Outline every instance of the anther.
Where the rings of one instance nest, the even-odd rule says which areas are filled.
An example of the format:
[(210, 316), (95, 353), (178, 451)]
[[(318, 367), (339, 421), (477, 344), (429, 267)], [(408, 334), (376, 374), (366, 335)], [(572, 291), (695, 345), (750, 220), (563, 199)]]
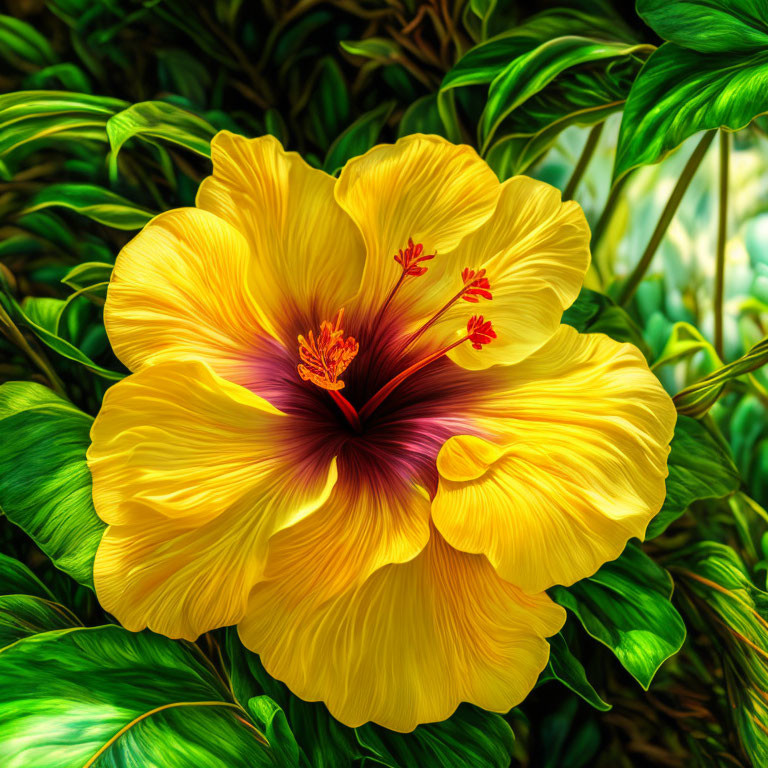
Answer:
[(302, 363), (298, 365), (298, 373), (303, 380), (308, 380), (322, 388), (335, 391), (344, 388), (344, 382), (338, 379), (357, 354), (359, 346), (353, 337), (344, 338), (344, 332), (341, 326), (343, 318), (343, 308), (338, 313), (334, 323), (327, 321), (321, 323), (320, 331), (316, 339), (313, 331), (309, 331), (307, 337), (298, 335), (299, 353)]

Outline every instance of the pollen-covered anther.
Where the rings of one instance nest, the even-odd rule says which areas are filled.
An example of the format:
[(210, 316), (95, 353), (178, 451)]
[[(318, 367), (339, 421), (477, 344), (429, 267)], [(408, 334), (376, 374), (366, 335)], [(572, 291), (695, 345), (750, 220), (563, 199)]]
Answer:
[(343, 318), (343, 308), (338, 313), (334, 322), (322, 321), (317, 338), (311, 330), (306, 336), (298, 335), (299, 355), (302, 362), (297, 368), (300, 377), (322, 388), (333, 391), (342, 389), (345, 383), (338, 379), (358, 353), (359, 345), (353, 337), (344, 338), (344, 331), (341, 325)]
[(460, 297), (469, 303), (478, 303), (480, 298), (491, 300), (492, 296), (490, 289), (490, 282), (485, 276), (487, 270), (483, 269), (476, 271), (469, 268), (465, 268), (462, 273), (462, 280), (464, 283), (464, 287)]
[(412, 238), (409, 238), (408, 245), (404, 250), (400, 249), (398, 253), (394, 256), (395, 261), (401, 265), (403, 269), (403, 276), (420, 276), (427, 272), (428, 268), (420, 265), (424, 262), (433, 259), (437, 253), (427, 254), (423, 253), (424, 249), (422, 243), (414, 244)]
[(467, 338), (475, 349), (480, 350), (486, 344), (497, 338), (497, 335), (493, 329), (491, 321), (487, 320), (481, 315), (473, 315), (469, 320), (467, 324)]

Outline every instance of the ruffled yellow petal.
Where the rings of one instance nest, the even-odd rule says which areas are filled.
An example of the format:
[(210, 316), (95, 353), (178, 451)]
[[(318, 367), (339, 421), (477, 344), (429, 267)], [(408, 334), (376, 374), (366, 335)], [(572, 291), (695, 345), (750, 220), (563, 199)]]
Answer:
[(475, 408), (476, 427), (489, 438), (465, 435), (449, 439), (438, 454), (439, 486), (432, 508), (434, 523), (450, 544), (464, 551), (486, 554), (503, 578), (534, 594), (555, 584), (569, 585), (592, 574), (605, 562), (616, 559), (631, 537), (644, 537), (645, 528), (664, 502), (668, 452), (676, 418), (674, 406), (636, 347), (616, 342), (601, 334), (583, 335), (564, 325), (550, 341), (523, 362), (501, 369), (506, 388)]
[[(438, 252), (437, 259), (423, 264), (431, 269), (444, 255), (456, 248), (461, 239), (484, 223), (492, 213), (499, 195), (500, 185), (492, 171), (470, 146), (452, 144), (438, 137), (417, 134), (400, 139), (394, 145), (378, 145), (363, 155), (349, 161), (342, 170), (335, 191), (338, 202), (357, 224), (365, 242), (366, 260), (360, 291), (356, 303), (360, 311), (374, 313), (383, 302), (401, 274), (401, 269), (392, 257), (407, 246), (409, 238), (424, 245), (425, 253)], [(426, 317), (436, 309), (430, 287), (433, 283), (428, 272), (426, 276), (405, 281), (398, 293), (393, 306), (409, 317)]]
[(272, 135), (250, 140), (223, 130), (212, 141), (213, 175), (201, 183), (196, 202), (198, 207), (211, 211), (234, 226), (248, 241), (254, 266), (259, 276), (254, 292), (260, 305), (278, 328), (285, 343), (294, 344), (297, 335), (333, 316), (358, 290), (365, 256), (363, 243), (356, 227), (334, 199), (335, 179), (322, 171), (312, 168), (295, 152), (287, 153)]
[(214, 374), (205, 364), (191, 361), (161, 363), (147, 367), (110, 388), (92, 430), (88, 461), (93, 477), (93, 495), (96, 511), (109, 526), (99, 547), (94, 568), (95, 589), (102, 606), (133, 631), (146, 626), (165, 635), (191, 639), (212, 628), (237, 622), (243, 614), (248, 592), (263, 571), (270, 536), (310, 514), (328, 498), (336, 478), (335, 461), (329, 456), (304, 457), (292, 433), (293, 420), (253, 393)]
[(300, 567), (279, 568), (282, 561), (276, 552), (274, 580), (260, 583), (253, 591), (246, 616), (238, 628), (245, 645), (259, 653), (269, 674), (283, 681), (303, 700), (323, 700), (335, 718), (352, 727), (371, 721), (400, 732), (412, 731), (418, 724), (447, 719), (462, 700), (503, 713), (526, 697), (548, 660), (549, 648), (545, 638), (559, 631), (566, 614), (544, 594), (530, 596), (499, 578), (485, 557), (454, 551), (435, 530), (424, 550), (409, 562), (381, 567), (353, 589), (330, 596), (324, 588), (327, 568), (341, 568), (334, 561), (305, 550)]
[(269, 324), (249, 288), (255, 278), (247, 242), (233, 227), (210, 213), (192, 208), (181, 208), (159, 215), (122, 249), (117, 258), (105, 306), (104, 319), (110, 342), (116, 354), (129, 369), (136, 372), (148, 364), (164, 360), (203, 360), (226, 379), (247, 385), (253, 384), (252, 362), (258, 345), (264, 343), (265, 331)]
[(463, 268), (484, 269), (490, 282), (493, 298), (476, 305), (460, 301), (443, 317), (439, 327), (463, 331), (468, 316), (476, 310), (492, 321), (497, 338), (479, 352), (467, 344), (461, 345), (448, 354), (456, 363), (468, 369), (485, 368), (497, 363), (516, 363), (544, 344), (558, 329), (563, 311), (573, 303), (579, 292), (590, 261), (590, 231), (582, 210), (576, 202), (562, 202), (559, 190), (545, 183), (519, 175), (503, 183), (501, 196), (491, 219), (464, 240), (448, 261), (454, 266), (447, 276), (450, 280), (446, 296), (461, 286), (460, 273)]

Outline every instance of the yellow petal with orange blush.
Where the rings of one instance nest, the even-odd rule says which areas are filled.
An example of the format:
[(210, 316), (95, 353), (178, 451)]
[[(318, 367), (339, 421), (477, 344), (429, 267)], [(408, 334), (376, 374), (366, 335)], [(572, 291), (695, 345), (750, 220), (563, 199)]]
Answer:
[(326, 571), (341, 567), (322, 553), (295, 550), (282, 568), (285, 555), (279, 548), (274, 554), (275, 576), (254, 588), (245, 618), (238, 627), (244, 644), (259, 654), (268, 673), (283, 682), (302, 699), (324, 701), (333, 716), (351, 728), (371, 721), (395, 731), (409, 732), (421, 723), (440, 721), (449, 717), (463, 700), (492, 711), (506, 712), (526, 697), (549, 659), (549, 646), (545, 638), (557, 632), (565, 621), (565, 611), (543, 594), (531, 596), (499, 578), (485, 557), (455, 551), (434, 531), (424, 551), (407, 562), (382, 566), (354, 588), (328, 595)]
[(212, 140), (213, 175), (203, 181), (197, 195), (196, 206), (216, 214), (237, 229), (249, 243), (252, 263), (259, 277), (253, 293), (279, 331), (284, 344), (293, 345), (297, 335), (333, 316), (358, 290), (364, 262), (364, 246), (356, 226), (334, 199), (335, 179), (322, 171), (312, 168), (296, 152), (285, 152), (278, 140), (270, 135), (250, 140), (223, 130)]
[(302, 457), (301, 448), (291, 431), (292, 420), (255, 394), (216, 375), (205, 364), (189, 361), (154, 364), (112, 386), (92, 427), (88, 461), (93, 477), (93, 495), (96, 513), (110, 525), (101, 541), (94, 568), (95, 589), (101, 605), (132, 631), (147, 627), (168, 636), (193, 639), (206, 630), (237, 622), (243, 613), (248, 592), (263, 571), (270, 536), (298, 522), (326, 502), (336, 479), (336, 461), (330, 456)]
[(618, 557), (631, 537), (643, 538), (647, 525), (660, 509), (664, 499), (667, 457), (677, 415), (671, 400), (635, 346), (616, 342), (601, 334), (581, 334), (563, 325), (553, 338), (523, 362), (493, 370), (498, 392), (483, 394), (467, 415), (486, 438), (466, 434), (448, 439), (438, 455), (439, 487), (432, 506), (433, 521), (450, 544), (464, 551), (485, 554), (503, 578), (533, 594), (557, 584), (569, 585), (594, 573), (604, 563)]
[(478, 311), (492, 321), (497, 338), (480, 352), (465, 343), (451, 351), (448, 356), (463, 367), (470, 369), (485, 368), (498, 363), (510, 364), (520, 361), (547, 341), (558, 329), (563, 312), (577, 297), (590, 261), (590, 232), (582, 209), (574, 202), (562, 202), (559, 190), (545, 183), (520, 175), (505, 182), (493, 216), (479, 229), (469, 235), (445, 261), (446, 279), (445, 295), (450, 296), (461, 286), (460, 273), (463, 268), (484, 269), (491, 286), (493, 300), (472, 304), (460, 300), (442, 317), (435, 334), (463, 331), (468, 316)]
[(217, 373), (232, 381), (246, 385), (254, 383), (253, 362), (261, 346), (268, 342), (270, 323), (255, 300), (251, 287), (257, 278), (247, 242), (239, 232), (214, 214), (192, 208), (180, 208), (158, 215), (123, 248), (117, 258), (109, 288), (104, 313), (105, 325), (113, 350), (132, 372), (162, 360), (198, 360), (207, 362)]
[[(359, 315), (376, 312), (401, 274), (401, 269), (393, 256), (407, 246), (409, 238), (423, 245), (425, 254), (437, 252), (437, 259), (423, 263), (430, 270), (466, 236), (482, 225), (492, 214), (499, 196), (500, 183), (488, 166), (470, 146), (452, 144), (439, 137), (417, 134), (400, 139), (393, 145), (378, 145), (363, 155), (349, 161), (342, 170), (335, 191), (337, 201), (359, 227), (365, 244), (366, 260), (360, 291), (355, 303), (355, 312)], [(435, 303), (448, 298), (433, 294), (429, 270), (424, 277), (407, 279), (398, 292), (392, 307), (406, 318), (426, 318), (440, 306)]]

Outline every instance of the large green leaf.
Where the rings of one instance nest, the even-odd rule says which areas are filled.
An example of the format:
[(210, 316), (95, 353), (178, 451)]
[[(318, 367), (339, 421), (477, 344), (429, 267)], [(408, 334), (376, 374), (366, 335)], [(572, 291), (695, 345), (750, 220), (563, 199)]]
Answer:
[(351, 768), (355, 766), (384, 765), (393, 768), (415, 768), (419, 766), (433, 766), (487, 768), (508, 768), (514, 736), (508, 724), (498, 715), (463, 704), (452, 717), (444, 722), (419, 726), (412, 733), (401, 734), (371, 724), (355, 729), (348, 728), (334, 719), (323, 704), (303, 701), (289, 692), (287, 687), (267, 674), (257, 656), (243, 647), (234, 629), (226, 632), (226, 648), (232, 687), (238, 702), (247, 702), (265, 693), (282, 709), (302, 751), (302, 764), (316, 768)]
[(628, 44), (621, 42), (606, 42), (579, 36), (568, 36), (554, 39), (515, 59), (491, 83), (487, 102), (479, 123), (479, 137), (483, 152), (487, 150), (502, 120), (522, 104), (543, 89), (565, 71), (575, 66), (634, 55), (644, 55), (650, 50), (650, 46)]
[(278, 765), (261, 732), (251, 723), (245, 710), (235, 703), (196, 647), (148, 633), (134, 634), (114, 625), (47, 632), (26, 638), (0, 651), (0, 763), (6, 768), (114, 768), (132, 766), (147, 768), (254, 768)]
[(590, 635), (611, 649), (621, 664), (646, 690), (661, 664), (680, 649), (686, 637), (686, 626), (670, 600), (673, 589), (672, 581), (668, 573), (647, 556), (638, 546), (630, 543), (620, 558), (603, 566), (596, 574), (568, 588), (556, 587), (551, 590), (556, 601), (573, 612)]
[(56, 56), (47, 39), (26, 22), (8, 15), (0, 15), (0, 56), (13, 64), (19, 60), (26, 63), (42, 67), (56, 62)]
[(617, 179), (636, 166), (657, 163), (689, 137), (701, 131), (723, 127), (735, 131), (745, 127), (756, 117), (768, 111), (768, 50), (764, 49), (745, 54), (701, 54), (671, 43), (666, 43), (651, 55), (632, 86), (624, 111), (618, 142), (613, 179)]
[(308, 106), (309, 119), (316, 143), (323, 149), (327, 149), (335, 138), (341, 131), (348, 121), (350, 109), (350, 103), (345, 80), (338, 63), (332, 57), (326, 57), (319, 63), (315, 82)]
[(738, 377), (750, 374), (768, 363), (768, 337), (754, 345), (743, 357), (725, 365), (698, 381), (685, 388), (675, 395), (674, 400), (677, 408), (680, 413), (699, 418), (703, 417), (715, 403), (720, 396), (725, 386), (732, 380)]
[(175, 105), (158, 101), (148, 101), (135, 104), (110, 117), (106, 129), (112, 151), (110, 159), (110, 172), (113, 178), (116, 174), (118, 152), (129, 138), (136, 137), (147, 140), (162, 140), (178, 145), (203, 156), (210, 157), (210, 142), (216, 131), (212, 125), (202, 118)]
[(738, 489), (740, 482), (739, 473), (726, 449), (716, 440), (705, 426), (694, 419), (679, 415), (668, 461), (669, 475), (666, 482), (666, 497), (661, 511), (651, 522), (647, 530), (646, 539), (650, 539), (660, 534), (675, 520), (680, 517), (694, 501), (711, 498), (720, 498)]
[(23, 637), (45, 631), (68, 628), (80, 625), (76, 617), (67, 609), (56, 602), (54, 597), (50, 592), (25, 565), (13, 558), (0, 554), (0, 650)]
[(92, 584), (92, 564), (104, 527), (94, 511), (91, 494), (91, 478), (85, 455), (90, 442), (89, 434), (92, 418), (41, 385), (29, 382), (9, 382), (0, 386), (0, 508), (10, 521), (21, 527), (52, 560), (55, 565), (84, 585)]
[(50, 207), (61, 207), (73, 210), (97, 222), (117, 229), (132, 230), (141, 228), (151, 219), (154, 214), (111, 191), (94, 185), (83, 184), (62, 183), (47, 186), (32, 197), (25, 211), (26, 213)]
[(743, 53), (767, 48), (768, 44), (768, 5), (762, 0), (637, 0), (637, 13), (664, 39), (693, 50), (705, 53)]

